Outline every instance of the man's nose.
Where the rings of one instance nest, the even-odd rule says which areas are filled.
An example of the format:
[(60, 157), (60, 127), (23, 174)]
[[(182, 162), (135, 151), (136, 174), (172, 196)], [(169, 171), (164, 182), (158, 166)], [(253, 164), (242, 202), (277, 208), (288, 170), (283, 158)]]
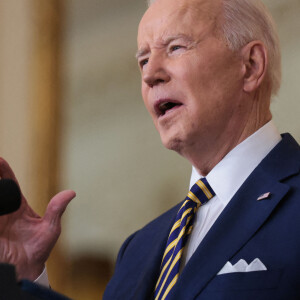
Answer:
[(144, 67), (142, 74), (143, 81), (150, 87), (164, 83), (168, 82), (170, 79), (170, 77), (166, 69), (165, 63), (162, 58), (162, 57), (157, 56), (155, 57), (153, 56), (149, 58), (148, 62)]

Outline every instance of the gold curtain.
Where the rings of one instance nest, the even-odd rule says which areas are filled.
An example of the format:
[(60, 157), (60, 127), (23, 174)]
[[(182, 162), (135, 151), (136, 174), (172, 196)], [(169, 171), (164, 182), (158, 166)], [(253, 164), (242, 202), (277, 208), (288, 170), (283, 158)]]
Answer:
[[(32, 22), (33, 34), (32, 61), (30, 71), (30, 104), (31, 108), (30, 127), (32, 131), (31, 138), (32, 152), (32, 172), (31, 177), (32, 181), (36, 183), (35, 188), (32, 192), (31, 197), (32, 202), (35, 209), (38, 213), (43, 214), (48, 201), (54, 194), (58, 192), (57, 187), (59, 180), (59, 174), (57, 174), (59, 160), (58, 155), (60, 124), (60, 118), (59, 107), (61, 100), (61, 72), (60, 68), (63, 1), (59, 0), (32, 0)], [(53, 288), (64, 293), (67, 278), (66, 274), (68, 267), (65, 259), (59, 249), (59, 243), (52, 253), (47, 265), (50, 281)]]
[[(31, 144), (33, 145), (32, 152), (32, 179), (36, 184), (36, 189), (31, 193), (35, 209), (42, 215), (47, 204), (40, 199), (49, 199), (56, 193), (59, 181), (59, 149), (61, 116), (60, 111), (62, 99), (61, 94), (61, 51), (63, 39), (62, 35), (64, 11), (63, 1), (59, 0), (44, 1), (38, 0), (33, 0), (33, 29), (34, 27), (31, 75), (31, 128), (33, 132)], [(97, 257), (81, 257), (71, 260), (61, 251), (58, 243), (51, 255), (47, 265), (51, 286), (56, 290), (74, 299), (99, 299), (111, 274), (112, 266), (107, 260)]]
[[(21, 187), (30, 204), (37, 213), (43, 215), (49, 200), (57, 192), (60, 180), (58, 172), (59, 168), (59, 159), (61, 120), (61, 67), (63, 38), (64, 0), (11, 0), (0, 2), (0, 144), (0, 155), (7, 159), (14, 170), (20, 182)], [(77, 258), (73, 261), (63, 253), (58, 242), (47, 264), (49, 277), (52, 288), (74, 299), (99, 299), (111, 273), (111, 264), (102, 258), (85, 256)]]

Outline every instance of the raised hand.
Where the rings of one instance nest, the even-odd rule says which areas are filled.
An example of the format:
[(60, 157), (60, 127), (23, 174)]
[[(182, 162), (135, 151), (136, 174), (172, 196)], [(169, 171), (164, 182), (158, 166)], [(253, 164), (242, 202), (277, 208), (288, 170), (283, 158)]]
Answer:
[[(31, 209), (22, 193), (21, 205), (18, 211), (8, 215), (0, 216), (0, 263), (7, 263), (14, 264), (16, 268), (18, 279), (27, 279), (34, 280), (42, 273), (45, 263), (61, 232), (61, 217), (70, 201), (76, 196), (75, 191), (67, 190), (59, 193), (51, 199), (46, 210), (44, 217), (39, 216)], [(17, 180), (12, 170), (8, 164), (4, 159), (0, 158), (0, 178), (12, 179), (18, 184)]]

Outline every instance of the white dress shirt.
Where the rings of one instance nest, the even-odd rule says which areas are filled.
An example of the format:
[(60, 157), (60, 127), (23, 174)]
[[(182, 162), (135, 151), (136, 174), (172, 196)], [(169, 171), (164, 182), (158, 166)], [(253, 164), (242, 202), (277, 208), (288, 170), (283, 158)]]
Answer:
[[(281, 137), (273, 121), (272, 120), (265, 125), (233, 149), (214, 167), (206, 177), (208, 182), (214, 191), (216, 195), (211, 199), (197, 211), (195, 218), (192, 232), (184, 250), (180, 269), (182, 270), (205, 236), (223, 210), (247, 178), (272, 149), (280, 142)], [(190, 184), (190, 188), (203, 176), (197, 172), (193, 166)]]
[(39, 284), (48, 288), (50, 287), (49, 283), (48, 276), (46, 268), (46, 266), (41, 274), (34, 282)]

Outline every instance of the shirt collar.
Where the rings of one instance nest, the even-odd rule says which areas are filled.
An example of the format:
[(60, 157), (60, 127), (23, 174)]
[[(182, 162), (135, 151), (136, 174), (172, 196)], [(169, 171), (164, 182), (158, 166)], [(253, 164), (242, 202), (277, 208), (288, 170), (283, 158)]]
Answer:
[[(206, 177), (209, 183), (219, 199), (226, 204), (230, 201), (233, 196), (252, 172), (264, 158), (275, 146), (282, 139), (273, 121), (272, 120), (242, 142), (229, 152), (211, 171)], [(190, 189), (198, 179), (204, 177), (199, 174), (193, 166), (190, 184)]]

